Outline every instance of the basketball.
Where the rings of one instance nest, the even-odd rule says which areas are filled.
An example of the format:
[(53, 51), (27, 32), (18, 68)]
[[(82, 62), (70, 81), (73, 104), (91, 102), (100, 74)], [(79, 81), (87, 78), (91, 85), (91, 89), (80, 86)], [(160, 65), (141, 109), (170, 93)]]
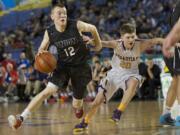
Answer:
[(40, 54), (36, 56), (35, 60), (35, 64), (34, 65), (36, 70), (37, 70), (43, 73), (47, 73), (54, 72), (52, 71), (56, 68), (57, 62), (56, 58), (49, 52), (48, 51), (46, 52), (40, 53)]

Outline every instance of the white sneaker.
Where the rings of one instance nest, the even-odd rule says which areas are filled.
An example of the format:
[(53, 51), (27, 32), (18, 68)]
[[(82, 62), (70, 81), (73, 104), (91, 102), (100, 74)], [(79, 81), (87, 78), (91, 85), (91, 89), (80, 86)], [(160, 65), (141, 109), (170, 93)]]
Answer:
[(17, 130), (22, 124), (22, 120), (23, 121), (21, 117), (19, 116), (9, 115), (8, 118), (9, 125), (13, 130)]

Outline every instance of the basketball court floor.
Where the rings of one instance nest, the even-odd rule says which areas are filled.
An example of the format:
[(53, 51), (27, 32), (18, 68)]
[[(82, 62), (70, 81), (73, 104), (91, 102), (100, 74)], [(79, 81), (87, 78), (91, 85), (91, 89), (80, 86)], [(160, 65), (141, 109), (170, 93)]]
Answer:
[[(153, 101), (135, 101), (131, 102), (126, 111), (122, 116), (122, 118), (119, 124), (115, 124), (109, 121), (109, 117), (110, 117), (114, 109), (118, 104), (118, 102), (111, 102), (106, 105), (102, 105), (95, 117), (93, 118), (88, 130), (84, 133), (81, 133), (81, 135), (180, 135), (180, 128), (172, 127), (163, 127), (159, 125), (159, 116), (162, 110), (163, 102)], [(80, 121), (75, 118), (72, 108), (71, 103), (59, 103), (44, 105), (27, 120), (19, 130), (14, 132), (8, 127), (7, 118), (9, 114), (16, 114), (21, 112), (27, 104), (19, 103), (11, 103), (7, 104), (0, 104), (0, 135), (73, 135), (73, 126)], [(86, 110), (89, 106), (89, 104), (86, 104)]]

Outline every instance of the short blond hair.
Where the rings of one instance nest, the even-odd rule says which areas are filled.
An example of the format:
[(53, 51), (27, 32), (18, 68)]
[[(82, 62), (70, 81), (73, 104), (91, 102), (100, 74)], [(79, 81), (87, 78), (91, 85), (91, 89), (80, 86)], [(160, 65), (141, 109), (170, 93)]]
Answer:
[(133, 24), (127, 23), (125, 24), (123, 24), (120, 29), (120, 34), (123, 35), (127, 33), (131, 33), (129, 34), (134, 33), (136, 32), (136, 28)]

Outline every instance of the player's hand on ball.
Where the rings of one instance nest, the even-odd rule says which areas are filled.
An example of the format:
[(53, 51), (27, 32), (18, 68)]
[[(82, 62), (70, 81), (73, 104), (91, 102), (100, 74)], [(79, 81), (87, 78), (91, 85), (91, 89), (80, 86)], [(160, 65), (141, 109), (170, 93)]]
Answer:
[(47, 50), (39, 50), (37, 54), (37, 55), (48, 52)]
[(35, 69), (43, 73), (50, 73), (54, 71), (56, 67), (57, 63), (57, 61), (55, 57), (51, 53), (47, 51), (43, 51), (43, 52), (38, 53), (36, 56), (34, 65)]
[(39, 50), (35, 57), (36, 60), (37, 57), (38, 56), (49, 51), (45, 50)]

